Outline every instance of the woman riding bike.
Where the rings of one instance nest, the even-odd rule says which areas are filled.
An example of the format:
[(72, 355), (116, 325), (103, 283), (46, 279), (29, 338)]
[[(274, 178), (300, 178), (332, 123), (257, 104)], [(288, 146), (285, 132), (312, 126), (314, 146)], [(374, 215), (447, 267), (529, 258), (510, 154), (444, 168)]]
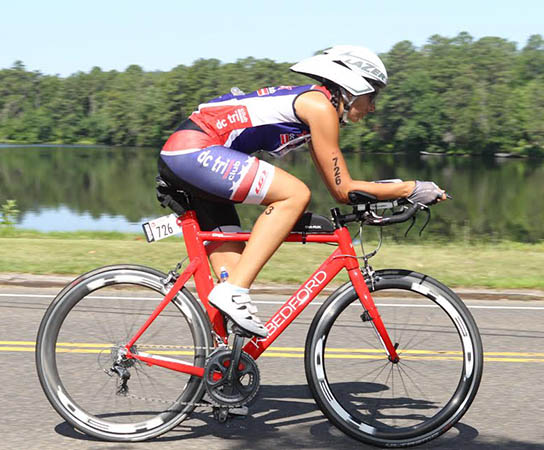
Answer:
[(380, 199), (407, 198), (412, 201), (427, 204), (446, 199), (444, 191), (431, 182), (410, 181), (390, 183), (377, 183), (352, 179), (338, 144), (340, 124), (359, 121), (367, 114), (374, 111), (376, 96), (387, 83), (386, 69), (378, 56), (368, 49), (357, 46), (336, 46), (319, 54), (292, 65), (291, 70), (311, 77), (319, 81), (321, 85), (265, 87), (247, 95), (237, 90), (203, 104), (170, 136), (159, 154), (159, 170), (161, 177), (175, 187), (191, 193), (193, 208), (203, 231), (240, 231), (240, 222), (234, 207), (235, 203), (261, 204), (267, 206), (256, 222), (247, 243), (230, 242), (208, 246), (207, 251), (214, 272), (219, 276), (222, 266), (229, 272), (228, 281), (217, 285), (209, 295), (210, 303), (243, 329), (257, 336), (267, 337), (267, 330), (256, 315), (257, 310), (249, 295), (249, 288), (259, 272), (289, 233), (308, 205), (311, 193), (303, 182), (287, 172), (250, 155), (260, 149), (278, 157), (303, 144), (308, 144), (312, 158), (332, 196), (340, 203), (347, 203), (349, 191), (363, 191)]

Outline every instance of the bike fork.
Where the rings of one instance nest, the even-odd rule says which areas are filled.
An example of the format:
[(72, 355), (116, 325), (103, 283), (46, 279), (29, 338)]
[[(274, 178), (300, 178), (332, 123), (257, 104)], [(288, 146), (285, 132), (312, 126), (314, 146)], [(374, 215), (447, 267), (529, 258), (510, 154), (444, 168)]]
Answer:
[(395, 364), (399, 362), (400, 358), (397, 352), (398, 343), (393, 344), (387, 331), (364, 279), (364, 277), (359, 267), (357, 269), (349, 270), (349, 275), (360, 301), (365, 309), (365, 314), (362, 315), (362, 320), (371, 322), (379, 340), (384, 348), (390, 361)]

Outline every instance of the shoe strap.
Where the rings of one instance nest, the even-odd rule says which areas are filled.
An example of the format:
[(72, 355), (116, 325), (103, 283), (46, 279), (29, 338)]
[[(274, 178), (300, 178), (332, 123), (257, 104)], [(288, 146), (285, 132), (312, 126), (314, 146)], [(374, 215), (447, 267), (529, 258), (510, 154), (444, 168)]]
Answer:
[[(232, 301), (237, 304), (242, 306), (242, 304), (246, 306), (249, 313), (253, 315), (257, 313), (258, 309), (256, 305), (252, 302), (251, 297), (247, 294), (233, 294), (232, 297)], [(253, 318), (260, 322), (254, 315)]]
[(247, 294), (232, 294), (232, 299), (235, 303), (240, 304), (252, 303), (251, 297)]

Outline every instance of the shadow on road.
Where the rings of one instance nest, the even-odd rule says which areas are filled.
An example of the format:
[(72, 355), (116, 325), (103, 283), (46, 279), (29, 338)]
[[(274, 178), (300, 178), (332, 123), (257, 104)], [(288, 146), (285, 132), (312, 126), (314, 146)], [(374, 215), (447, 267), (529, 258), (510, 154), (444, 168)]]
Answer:
[[(202, 437), (202, 449), (207, 447), (205, 438), (214, 437), (214, 443), (219, 439), (224, 439), (222, 447), (226, 449), (250, 448), (267, 450), (271, 448), (333, 448), (337, 449), (372, 448), (352, 439), (329, 423), (315, 404), (307, 385), (264, 385), (261, 389), (257, 399), (250, 407), (250, 416), (243, 418), (234, 418), (222, 425), (214, 420), (211, 411), (196, 411), (191, 418), (169, 432), (146, 443), (148, 446), (168, 442), (183, 441), (195, 445)], [(480, 449), (513, 448), (525, 450), (536, 450), (542, 448), (538, 445), (509, 440), (505, 441), (475, 442), (479, 434), (477, 429), (459, 422), (452, 430), (436, 440), (421, 446), (425, 448), (448, 449)], [(74, 429), (68, 423), (64, 422), (56, 426), (55, 431), (59, 434), (73, 439), (100, 442)], [(120, 444), (115, 449), (131, 448), (129, 444)], [(375, 385), (373, 391), (381, 390), (380, 385)]]

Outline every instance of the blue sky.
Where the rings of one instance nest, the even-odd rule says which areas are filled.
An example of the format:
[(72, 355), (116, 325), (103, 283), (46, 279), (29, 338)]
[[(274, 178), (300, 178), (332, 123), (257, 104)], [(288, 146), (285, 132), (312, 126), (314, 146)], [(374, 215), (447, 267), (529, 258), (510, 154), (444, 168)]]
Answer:
[(363, 45), (384, 53), (400, 40), (410, 40), (417, 46), (422, 46), (433, 33), (451, 37), (465, 30), (475, 38), (486, 36), (500, 36), (523, 46), (531, 34), (544, 34), (544, 0), (528, 0), (507, 1), (469, 0), (442, 1), (438, 0), (390, 1), (345, 0), (341, 1), (280, 1), (269, 2), (242, 0), (172, 1), (110, 0), (76, 1), (59, 0), (41, 1), (17, 0), (3, 3), (0, 9), (0, 68), (11, 67), (14, 61), (21, 59), (29, 70), (38, 70), (43, 73), (67, 76), (80, 70), (87, 72), (95, 65), (107, 70), (124, 70), (129, 64), (139, 64), (146, 70), (169, 70), (179, 64), (189, 65), (197, 58), (217, 58), (227, 63), (248, 56), (284, 61), (295, 61), (310, 55), (316, 50), (338, 43)]

